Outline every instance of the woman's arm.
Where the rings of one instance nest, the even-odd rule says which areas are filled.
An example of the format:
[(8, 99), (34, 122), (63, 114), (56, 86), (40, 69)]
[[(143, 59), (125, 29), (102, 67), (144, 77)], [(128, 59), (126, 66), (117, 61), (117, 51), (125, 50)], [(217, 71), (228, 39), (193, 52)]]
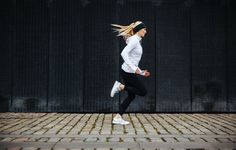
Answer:
[(123, 50), (121, 54), (122, 57), (126, 64), (132, 69), (133, 73), (139, 72), (139, 73), (141, 72), (137, 69), (139, 68), (135, 66), (129, 59), (128, 55), (135, 47), (137, 43), (138, 45), (138, 41), (134, 39), (132, 39), (126, 46)]

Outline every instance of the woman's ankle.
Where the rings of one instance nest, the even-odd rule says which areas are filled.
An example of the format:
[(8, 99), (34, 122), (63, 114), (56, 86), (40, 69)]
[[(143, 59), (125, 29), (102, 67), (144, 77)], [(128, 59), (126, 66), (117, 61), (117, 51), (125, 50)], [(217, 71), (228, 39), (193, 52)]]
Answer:
[(119, 87), (119, 91), (120, 91), (124, 90), (125, 86), (126, 85), (120, 84)]
[(123, 117), (118, 113), (119, 114), (116, 114), (115, 118), (114, 116), (115, 119), (119, 119)]

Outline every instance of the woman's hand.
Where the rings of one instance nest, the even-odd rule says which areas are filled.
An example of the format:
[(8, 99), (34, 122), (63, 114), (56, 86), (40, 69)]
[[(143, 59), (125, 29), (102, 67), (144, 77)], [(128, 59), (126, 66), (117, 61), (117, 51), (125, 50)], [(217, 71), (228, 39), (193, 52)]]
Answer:
[(141, 72), (140, 69), (137, 69), (135, 73), (141, 75), (145, 76), (146, 77), (150, 76), (150, 72), (148, 70), (144, 70), (144, 73)]
[(144, 71), (144, 76), (146, 77), (150, 76), (150, 72), (147, 70)]

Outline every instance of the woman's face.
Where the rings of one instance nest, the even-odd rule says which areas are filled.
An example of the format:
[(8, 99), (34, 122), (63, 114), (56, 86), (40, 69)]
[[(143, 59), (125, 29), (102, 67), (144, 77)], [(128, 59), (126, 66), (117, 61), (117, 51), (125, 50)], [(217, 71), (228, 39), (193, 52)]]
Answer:
[(143, 38), (147, 32), (146, 29), (147, 28), (144, 28), (138, 31), (138, 35)]

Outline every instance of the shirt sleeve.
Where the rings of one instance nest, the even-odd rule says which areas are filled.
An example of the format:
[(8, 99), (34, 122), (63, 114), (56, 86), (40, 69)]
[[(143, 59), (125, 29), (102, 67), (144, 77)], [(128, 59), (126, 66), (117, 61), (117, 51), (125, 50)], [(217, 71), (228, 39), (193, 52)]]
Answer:
[(132, 69), (133, 73), (135, 73), (138, 67), (133, 64), (130, 60), (128, 56), (128, 55), (135, 47), (138, 43), (138, 41), (134, 39), (132, 39), (126, 46), (123, 50), (121, 54), (122, 57), (126, 64)]

